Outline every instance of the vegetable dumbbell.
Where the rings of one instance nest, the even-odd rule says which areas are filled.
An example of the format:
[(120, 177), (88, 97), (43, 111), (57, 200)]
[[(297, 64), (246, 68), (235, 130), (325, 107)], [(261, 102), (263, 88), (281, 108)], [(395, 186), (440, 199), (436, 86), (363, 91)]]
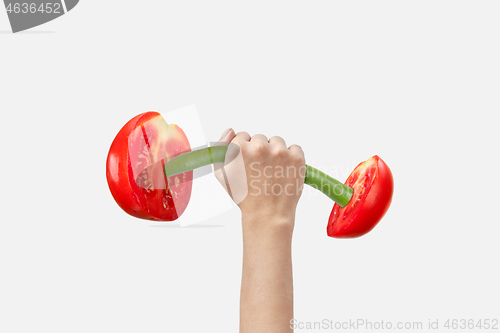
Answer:
[[(106, 174), (109, 187), (114, 199), (123, 210), (134, 217), (158, 221), (173, 221), (180, 217), (188, 205), (191, 193), (193, 174), (192, 170), (205, 165), (224, 162), (227, 146), (216, 146), (192, 151), (187, 137), (179, 126), (167, 124), (161, 115), (155, 112), (146, 112), (131, 119), (120, 131), (115, 138), (109, 150), (106, 167)], [(393, 191), (393, 176), (388, 166), (382, 159), (375, 155), (355, 168), (344, 184), (324, 173), (306, 164), (305, 183), (319, 190), (336, 202), (330, 215), (327, 228), (328, 236), (338, 238), (352, 238), (361, 236), (372, 230), (386, 213), (391, 203)]]

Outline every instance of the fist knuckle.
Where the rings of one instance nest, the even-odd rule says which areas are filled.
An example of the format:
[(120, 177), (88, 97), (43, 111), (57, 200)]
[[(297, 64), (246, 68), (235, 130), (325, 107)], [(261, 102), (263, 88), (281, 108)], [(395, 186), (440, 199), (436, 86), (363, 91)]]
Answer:
[(305, 159), (303, 155), (298, 153), (293, 153), (291, 157), (291, 158), (293, 162), (301, 164), (305, 163)]
[(261, 154), (265, 152), (266, 150), (266, 146), (264, 142), (260, 141), (257, 141), (252, 144), (252, 151), (257, 154)]
[(241, 131), (237, 133), (236, 136), (237, 137), (246, 136), (250, 135), (248, 133), (244, 131)]
[(287, 155), (287, 150), (285, 148), (281, 147), (275, 147), (272, 152), (272, 156), (276, 158), (281, 158)]

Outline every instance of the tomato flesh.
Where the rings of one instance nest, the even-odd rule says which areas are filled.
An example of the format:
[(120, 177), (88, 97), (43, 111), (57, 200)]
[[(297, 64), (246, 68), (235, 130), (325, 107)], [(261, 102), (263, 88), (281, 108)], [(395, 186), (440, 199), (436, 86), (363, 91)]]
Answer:
[(171, 124), (167, 124), (161, 115), (155, 112), (148, 112), (132, 118), (120, 131), (113, 142), (108, 155), (107, 166), (107, 179), (110, 190), (115, 200), (124, 211), (135, 217), (158, 221), (174, 221), (185, 211), (190, 198), (192, 185), (192, 171), (167, 178), (164, 174), (163, 167), (169, 160), (180, 154), (191, 150), (188, 139), (180, 127)]
[(376, 155), (366, 161), (361, 163), (355, 168), (346, 181), (345, 184), (353, 188), (353, 195), (348, 204), (344, 207), (335, 204), (330, 215), (327, 230), (328, 236), (338, 238), (353, 238), (362, 236), (372, 230), (378, 223), (386, 213), (392, 201), (393, 189), (393, 176), (387, 164)]

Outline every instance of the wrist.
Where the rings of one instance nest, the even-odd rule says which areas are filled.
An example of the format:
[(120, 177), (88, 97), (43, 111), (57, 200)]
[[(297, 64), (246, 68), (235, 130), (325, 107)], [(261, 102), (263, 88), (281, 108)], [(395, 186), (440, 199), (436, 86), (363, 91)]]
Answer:
[(287, 222), (295, 220), (295, 208), (291, 209), (288, 207), (284, 207), (280, 208), (275, 206), (271, 206), (250, 207), (240, 207), (242, 220), (256, 223), (260, 223), (260, 221), (270, 221), (278, 223), (281, 222)]
[(249, 214), (242, 213), (242, 232), (244, 241), (248, 241), (253, 242), (253, 241), (262, 242), (268, 240), (275, 242), (278, 241), (291, 241), (294, 226), (295, 214), (277, 214), (273, 215), (269, 214), (261, 214), (258, 212), (253, 212)]

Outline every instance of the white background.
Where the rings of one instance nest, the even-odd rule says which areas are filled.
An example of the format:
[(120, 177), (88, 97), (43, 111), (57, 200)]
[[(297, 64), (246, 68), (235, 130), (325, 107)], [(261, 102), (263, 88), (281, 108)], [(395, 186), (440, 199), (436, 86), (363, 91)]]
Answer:
[(128, 217), (114, 202), (106, 185), (105, 162), (109, 146), (121, 126), (136, 114), (149, 110), (165, 112), (196, 103), (208, 141), (216, 139), (228, 126), (254, 134), (279, 135), (303, 147), (308, 164), (318, 166), (344, 181), (356, 164), (377, 153), (391, 166), (395, 179), (394, 203), (383, 221), (369, 235), (353, 240), (336, 240), (326, 236), (326, 224), (333, 203), (322, 195), (306, 190), (299, 204), (293, 246), (295, 317), (300, 321), (366, 319), (374, 321), (420, 321), (470, 318), (499, 319), (499, 275), (498, 115), (500, 108), (500, 4), (496, 1), (254, 1), (245, 3), (232, 1), (83, 1), (65, 16), (22, 34), (11, 35), (6, 12), (0, 9), (1, 190), (0, 257), (0, 332), (237, 332), (241, 268), (241, 228), (238, 208), (196, 226), (161, 225)]

